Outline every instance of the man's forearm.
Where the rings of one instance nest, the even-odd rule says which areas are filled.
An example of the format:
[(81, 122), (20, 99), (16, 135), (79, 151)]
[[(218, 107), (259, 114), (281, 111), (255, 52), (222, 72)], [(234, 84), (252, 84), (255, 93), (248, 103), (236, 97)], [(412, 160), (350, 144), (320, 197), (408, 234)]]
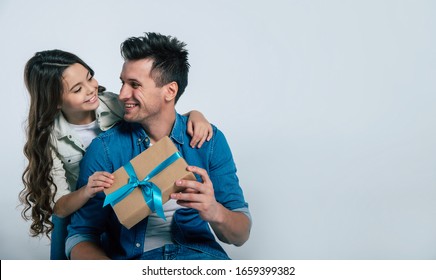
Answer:
[(211, 226), (218, 238), (222, 241), (226, 243), (235, 245), (240, 246), (244, 244), (248, 240), (250, 233), (251, 223), (248, 217), (244, 213), (240, 212), (233, 212), (227, 209), (222, 205), (222, 215), (219, 221), (214, 222), (210, 222)]
[(109, 259), (101, 247), (100, 247), (96, 244), (92, 242), (86, 241), (79, 243), (72, 248), (70, 256), (72, 260), (107, 260)]

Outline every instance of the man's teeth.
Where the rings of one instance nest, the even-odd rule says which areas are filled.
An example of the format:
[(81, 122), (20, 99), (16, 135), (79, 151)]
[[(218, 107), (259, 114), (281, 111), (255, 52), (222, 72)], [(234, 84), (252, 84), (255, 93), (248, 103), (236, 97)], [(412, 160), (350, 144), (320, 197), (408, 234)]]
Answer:
[(132, 108), (136, 106), (135, 104), (125, 104), (125, 107), (128, 108)]

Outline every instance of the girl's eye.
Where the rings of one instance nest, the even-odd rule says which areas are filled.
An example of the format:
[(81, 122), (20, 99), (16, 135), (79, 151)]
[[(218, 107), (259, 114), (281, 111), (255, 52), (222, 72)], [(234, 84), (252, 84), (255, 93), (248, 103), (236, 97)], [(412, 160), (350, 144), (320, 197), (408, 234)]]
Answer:
[(73, 91), (73, 93), (77, 93), (81, 91), (81, 87), (79, 87), (79, 88)]

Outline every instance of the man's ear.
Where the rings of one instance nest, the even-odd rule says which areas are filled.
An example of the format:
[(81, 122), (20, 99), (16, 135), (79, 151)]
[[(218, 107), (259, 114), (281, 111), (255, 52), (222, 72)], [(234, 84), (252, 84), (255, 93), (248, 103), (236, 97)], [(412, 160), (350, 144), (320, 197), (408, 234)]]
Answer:
[(175, 100), (176, 94), (177, 96), (178, 88), (178, 84), (175, 82), (171, 82), (166, 85), (165, 86), (166, 90), (165, 91), (165, 100), (168, 102), (172, 100)]

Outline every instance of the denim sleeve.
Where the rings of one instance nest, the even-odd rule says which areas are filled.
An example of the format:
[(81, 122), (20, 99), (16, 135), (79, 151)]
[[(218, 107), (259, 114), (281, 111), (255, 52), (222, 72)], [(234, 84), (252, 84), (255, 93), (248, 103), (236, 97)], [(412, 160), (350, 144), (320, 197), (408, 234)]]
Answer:
[(237, 212), (243, 212), (251, 220), (251, 216), (248, 209), (248, 204), (244, 198), (243, 191), (239, 183), (239, 180), (237, 176), (237, 171), (230, 148), (224, 135), (220, 130), (216, 129), (214, 136), (211, 140), (212, 142), (210, 148), (209, 175), (214, 187), (215, 194), (217, 201), (230, 210)]
[[(103, 202), (105, 197), (104, 193), (101, 192), (96, 194), (96, 196), (88, 200), (86, 204), (71, 215), (71, 222), (68, 228), (68, 237), (66, 241), (66, 253), (69, 258), (71, 251), (74, 246), (83, 241), (89, 241), (98, 242), (100, 239), (100, 235), (104, 229), (107, 215), (110, 207), (103, 208)], [(108, 163), (106, 150), (101, 139), (96, 137), (88, 148), (80, 164), (80, 172), (77, 184), (78, 188), (87, 184), (89, 176), (90, 176), (97, 171), (105, 171), (112, 172)]]

